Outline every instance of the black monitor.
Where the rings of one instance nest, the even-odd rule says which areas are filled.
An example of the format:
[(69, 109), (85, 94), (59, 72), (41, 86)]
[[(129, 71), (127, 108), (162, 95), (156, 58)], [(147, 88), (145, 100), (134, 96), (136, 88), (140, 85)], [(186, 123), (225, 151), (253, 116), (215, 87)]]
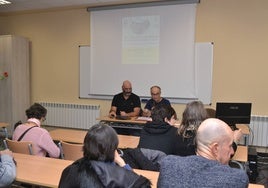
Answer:
[(235, 129), (235, 125), (238, 124), (250, 124), (251, 112), (251, 108), (252, 104), (250, 103), (233, 103), (227, 102), (229, 103), (223, 102), (219, 102), (217, 103), (216, 104), (216, 118), (220, 119), (227, 123), (229, 126), (233, 126)]

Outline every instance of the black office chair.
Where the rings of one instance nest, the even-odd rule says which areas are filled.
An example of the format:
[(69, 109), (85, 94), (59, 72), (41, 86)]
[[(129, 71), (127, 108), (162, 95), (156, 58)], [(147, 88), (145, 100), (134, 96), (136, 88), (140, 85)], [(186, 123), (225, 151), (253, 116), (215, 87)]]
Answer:
[(233, 168), (238, 168), (239, 169), (246, 170), (246, 169), (245, 165), (237, 161), (231, 160), (229, 162), (229, 166)]

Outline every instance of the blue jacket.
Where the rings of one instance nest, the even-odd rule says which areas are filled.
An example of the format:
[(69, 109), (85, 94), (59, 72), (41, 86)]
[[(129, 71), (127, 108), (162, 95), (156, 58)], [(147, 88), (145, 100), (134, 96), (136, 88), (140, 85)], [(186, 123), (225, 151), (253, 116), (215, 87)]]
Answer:
[(1, 155), (0, 160), (0, 187), (5, 187), (9, 185), (13, 182), (16, 177), (16, 166), (14, 161), (12, 157), (8, 155)]
[(210, 160), (200, 156), (191, 156), (183, 157), (170, 155), (164, 158), (161, 162), (160, 169), (160, 173), (158, 181), (158, 188), (172, 188), (176, 187), (191, 188), (195, 187), (202, 188), (244, 188), (248, 187), (249, 180), (247, 175), (245, 171), (238, 169), (229, 167), (228, 165), (223, 165), (218, 162), (214, 160)]

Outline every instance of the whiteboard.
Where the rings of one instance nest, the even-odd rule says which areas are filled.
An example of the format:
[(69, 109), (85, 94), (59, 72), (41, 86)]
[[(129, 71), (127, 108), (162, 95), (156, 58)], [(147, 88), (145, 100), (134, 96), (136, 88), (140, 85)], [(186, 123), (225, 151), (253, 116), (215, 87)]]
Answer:
[[(193, 100), (199, 100), (206, 104), (210, 104), (212, 96), (212, 89), (213, 67), (213, 42), (206, 42), (204, 43), (195, 43), (195, 70), (196, 89), (197, 97), (195, 98), (190, 97), (186, 99), (184, 98), (172, 98), (166, 97), (173, 103), (187, 103)], [(90, 69), (90, 46), (79, 46), (79, 64), (80, 68), (79, 81), (79, 98), (98, 99), (106, 99), (111, 100), (114, 95), (94, 95), (90, 94), (90, 86), (89, 84), (91, 80)], [(118, 88), (118, 94), (121, 90), (121, 84), (115, 83), (110, 83), (108, 78), (103, 75), (103, 79), (107, 80), (107, 84), (112, 84), (114, 88)], [(146, 99), (150, 98), (150, 96), (142, 96), (141, 99)], [(102, 75), (102, 72), (98, 73)], [(148, 90), (149, 95), (149, 87)], [(138, 93), (135, 94), (139, 95)], [(135, 88), (132, 89), (135, 90)]]
[(83, 45), (85, 46), (79, 46), (79, 98), (90, 98), (89, 93), (90, 88), (88, 82), (89, 84), (90, 77), (89, 73), (90, 67), (90, 48), (91, 47)]
[(212, 88), (213, 68), (213, 43), (209, 42), (205, 42), (207, 43), (196, 43), (195, 46), (195, 56), (196, 74), (197, 92), (198, 100), (200, 100), (205, 104), (211, 104), (212, 92)]

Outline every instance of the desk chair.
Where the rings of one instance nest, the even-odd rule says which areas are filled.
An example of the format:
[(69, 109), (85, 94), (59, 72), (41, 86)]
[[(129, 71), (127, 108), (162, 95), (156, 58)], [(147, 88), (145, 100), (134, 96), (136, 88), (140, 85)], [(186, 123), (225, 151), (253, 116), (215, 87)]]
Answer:
[(243, 164), (239, 162), (234, 160), (230, 160), (229, 162), (229, 166), (233, 168), (238, 168), (239, 169), (247, 171), (246, 170), (246, 166)]
[(32, 155), (33, 155), (32, 142), (28, 141), (17, 141), (11, 140), (7, 138), (3, 140), (5, 148), (11, 150), (12, 152), (25, 154)]
[(74, 161), (83, 157), (83, 144), (73, 144), (62, 141), (59, 144), (59, 145), (61, 152), (61, 158), (67, 160), (72, 160)]

